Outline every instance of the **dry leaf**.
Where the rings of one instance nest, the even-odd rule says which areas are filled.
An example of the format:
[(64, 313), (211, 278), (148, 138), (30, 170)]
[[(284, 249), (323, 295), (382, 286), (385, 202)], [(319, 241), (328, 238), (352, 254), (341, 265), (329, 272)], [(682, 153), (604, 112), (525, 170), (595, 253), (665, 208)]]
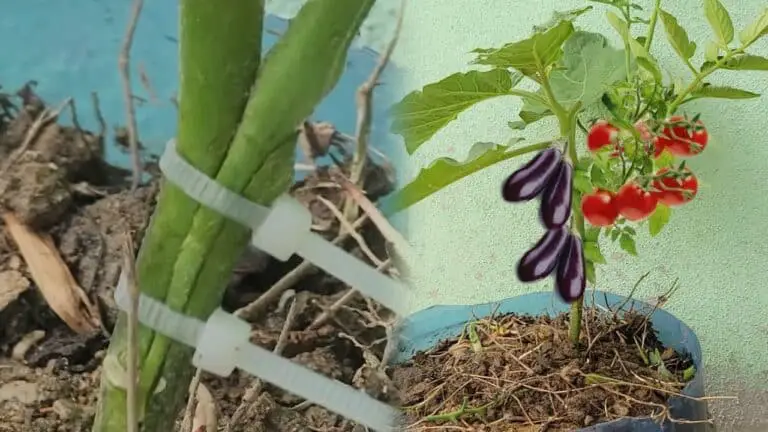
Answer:
[(0, 272), (0, 311), (4, 309), (9, 304), (18, 298), (20, 294), (28, 289), (30, 285), (29, 281), (19, 271), (13, 270)]
[(209, 390), (202, 383), (198, 385), (196, 395), (197, 403), (194, 416), (192, 431), (195, 432), (216, 432), (218, 427), (217, 412), (215, 401)]
[(97, 309), (90, 301), (83, 290), (77, 283), (66, 264), (61, 257), (49, 235), (36, 233), (22, 223), (12, 213), (3, 213), (2, 218), (10, 235), (16, 244), (28, 268), (33, 280), (40, 290), (51, 309), (74, 331), (78, 333), (91, 333), (101, 328), (101, 322)]

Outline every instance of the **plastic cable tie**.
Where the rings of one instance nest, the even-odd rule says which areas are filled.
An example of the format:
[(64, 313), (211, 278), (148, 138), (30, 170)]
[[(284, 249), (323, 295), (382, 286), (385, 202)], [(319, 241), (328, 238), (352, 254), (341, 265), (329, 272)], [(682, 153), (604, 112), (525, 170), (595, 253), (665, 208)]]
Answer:
[[(143, 294), (139, 298), (138, 322), (174, 340), (196, 348), (193, 358), (194, 365), (208, 372), (227, 377), (237, 367), (273, 385), (377, 431), (398, 431), (402, 415), (394, 408), (377, 400), (364, 392), (320, 374), (249, 342), (250, 324), (220, 309), (215, 310), (206, 322), (174, 311), (161, 302)], [(122, 273), (115, 294), (116, 303), (121, 310), (128, 311), (130, 300), (125, 279)]]
[(401, 316), (407, 314), (410, 294), (403, 284), (388, 277), (311, 231), (312, 216), (308, 209), (287, 194), (276, 199), (271, 210), (248, 200), (223, 187), (188, 163), (176, 153), (175, 142), (171, 139), (160, 161), (160, 167), (167, 179), (178, 186), (191, 198), (252, 229), (252, 245), (285, 262), (295, 253)]

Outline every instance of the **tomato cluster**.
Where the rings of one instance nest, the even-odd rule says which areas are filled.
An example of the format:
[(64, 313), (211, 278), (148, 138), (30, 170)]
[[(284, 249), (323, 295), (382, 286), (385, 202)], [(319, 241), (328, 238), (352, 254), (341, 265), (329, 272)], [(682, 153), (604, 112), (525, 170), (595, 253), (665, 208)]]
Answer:
[[(652, 175), (639, 175), (629, 179), (615, 191), (598, 188), (582, 197), (581, 207), (585, 220), (594, 226), (612, 226), (620, 216), (630, 221), (640, 221), (650, 216), (656, 209), (659, 203), (672, 207), (679, 206), (691, 201), (698, 193), (698, 181), (695, 175), (682, 164), (678, 169), (664, 168), (659, 169)], [(702, 153), (708, 142), (708, 132), (703, 123), (696, 117), (690, 120), (682, 116), (672, 116), (654, 127), (649, 126), (646, 122), (637, 122), (631, 134), (634, 139), (643, 143), (643, 149), (647, 156), (657, 159), (666, 151), (676, 157), (689, 157)], [(587, 146), (590, 151), (595, 152), (610, 148), (610, 158), (622, 157), (625, 150), (622, 143), (621, 130), (616, 126), (605, 120), (599, 120), (590, 129), (587, 136)]]

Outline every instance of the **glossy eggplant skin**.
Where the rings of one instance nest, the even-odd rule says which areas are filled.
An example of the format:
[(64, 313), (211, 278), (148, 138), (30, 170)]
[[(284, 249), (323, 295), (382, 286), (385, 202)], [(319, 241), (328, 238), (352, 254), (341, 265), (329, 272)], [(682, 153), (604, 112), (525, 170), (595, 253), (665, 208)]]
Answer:
[(569, 235), (564, 227), (552, 230), (548, 230), (535, 245), (528, 251), (523, 256), (518, 263), (517, 268), (517, 275), (519, 280), (523, 282), (533, 282), (544, 278), (550, 275), (556, 268), (559, 260), (558, 259)]
[(567, 237), (566, 245), (563, 249), (558, 261), (555, 284), (556, 291), (563, 300), (568, 303), (572, 303), (580, 299), (585, 291), (586, 283), (586, 271), (582, 245), (580, 238), (569, 233)]
[(531, 160), (508, 177), (502, 187), (502, 196), (505, 201), (512, 202), (517, 202), (526, 201), (534, 198), (540, 194), (544, 189), (553, 175), (557, 173), (562, 157), (561, 151), (555, 148), (550, 148), (540, 152)]
[(544, 190), (541, 198), (540, 215), (541, 221), (545, 228), (552, 229), (562, 227), (568, 220), (571, 214), (572, 196), (573, 168), (567, 161), (561, 161), (559, 171), (553, 177)]

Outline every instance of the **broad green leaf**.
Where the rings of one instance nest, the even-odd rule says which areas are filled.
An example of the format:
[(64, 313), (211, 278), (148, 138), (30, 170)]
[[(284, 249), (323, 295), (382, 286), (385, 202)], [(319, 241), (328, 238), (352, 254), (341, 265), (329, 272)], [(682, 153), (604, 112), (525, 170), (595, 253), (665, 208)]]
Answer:
[(760, 94), (736, 88), (723, 86), (716, 86), (708, 85), (691, 92), (690, 97), (685, 101), (688, 102), (696, 99), (707, 98), (713, 98), (737, 100), (738, 99), (750, 99), (759, 97)]
[(654, 160), (654, 164), (656, 169), (669, 168), (673, 166), (675, 161), (674, 155), (667, 150), (663, 150), (657, 159)]
[(539, 33), (544, 32), (564, 21), (573, 21), (580, 16), (592, 10), (593, 6), (586, 6), (586, 7), (564, 11), (554, 11), (550, 20), (543, 24), (539, 25), (534, 25), (533, 29), (534, 33)]
[(741, 70), (768, 71), (768, 58), (755, 55), (746, 54), (744, 55), (737, 56), (727, 61), (722, 67), (723, 69), (734, 70)]
[(599, 264), (604, 264), (607, 262), (603, 255), (597, 242), (589, 241), (583, 241), (583, 247), (584, 255), (585, 259), (594, 263)]
[(734, 37), (734, 27), (729, 13), (719, 0), (705, 0), (704, 5), (705, 15), (718, 41), (723, 47), (727, 47)]
[(511, 75), (507, 70), (495, 69), (486, 72), (474, 71), (453, 74), (435, 83), (426, 85), (421, 91), (414, 91), (406, 96), (392, 108), (392, 132), (401, 135), (404, 139), (407, 152), (412, 154), (438, 131), (457, 118), (459, 114), (477, 103), (496, 97), (514, 94), (511, 89), (521, 78), (520, 74)]
[(612, 26), (627, 44), (639, 65), (649, 72), (657, 83), (661, 83), (662, 79), (662, 74), (657, 62), (646, 49), (641, 42), (631, 37), (628, 24), (620, 17), (611, 11), (607, 11), (606, 15), (609, 22)]
[(714, 62), (718, 61), (718, 57), (720, 53), (720, 49), (719, 49), (718, 45), (711, 41), (708, 41), (705, 46), (705, 59), (709, 62)]
[(656, 209), (649, 219), (649, 233), (652, 237), (658, 235), (668, 223), (670, 219), (671, 215), (671, 209), (667, 206), (663, 204), (658, 204)]
[(508, 126), (510, 129), (517, 130), (524, 130), (527, 125), (528, 124), (524, 121), (510, 121), (509, 123), (508, 121)]
[(583, 107), (587, 107), (598, 101), (608, 88), (616, 82), (625, 78), (627, 74), (623, 50), (618, 50), (610, 46), (606, 38), (599, 34), (579, 31), (573, 34), (563, 47), (564, 52), (562, 61), (563, 67), (552, 72), (550, 78), (550, 83), (556, 99), (567, 108), (580, 101)]
[(544, 32), (534, 34), (530, 38), (505, 45), (497, 49), (477, 49), (472, 52), (478, 54), (474, 63), (502, 68), (514, 68), (526, 75), (535, 79), (538, 71), (556, 62), (562, 54), (561, 46), (575, 32), (571, 21), (561, 21), (560, 23)]
[(758, 18), (741, 31), (739, 35), (739, 39), (742, 44), (742, 47), (747, 47), (760, 38), (768, 34), (768, 7), (766, 7), (758, 17)]
[(659, 12), (667, 38), (673, 48), (683, 60), (688, 61), (695, 54), (696, 48), (695, 42), (689, 40), (687, 33), (674, 16), (659, 8)]
[[(445, 157), (437, 159), (431, 163), (428, 167), (421, 170), (415, 179), (387, 199), (386, 214), (393, 214), (421, 201), (438, 191), (454, 183), (459, 180), (500, 162), (533, 152), (545, 149), (551, 143), (539, 143), (511, 150), (508, 145), (503, 145), (491, 143), (476, 143), (470, 150), (468, 158), (464, 161), (458, 161), (452, 158)], [(513, 143), (522, 140), (517, 138)]]
[(622, 233), (619, 239), (619, 244), (621, 249), (625, 251), (631, 255), (636, 256), (638, 255), (634, 238), (630, 235), (626, 233)]

